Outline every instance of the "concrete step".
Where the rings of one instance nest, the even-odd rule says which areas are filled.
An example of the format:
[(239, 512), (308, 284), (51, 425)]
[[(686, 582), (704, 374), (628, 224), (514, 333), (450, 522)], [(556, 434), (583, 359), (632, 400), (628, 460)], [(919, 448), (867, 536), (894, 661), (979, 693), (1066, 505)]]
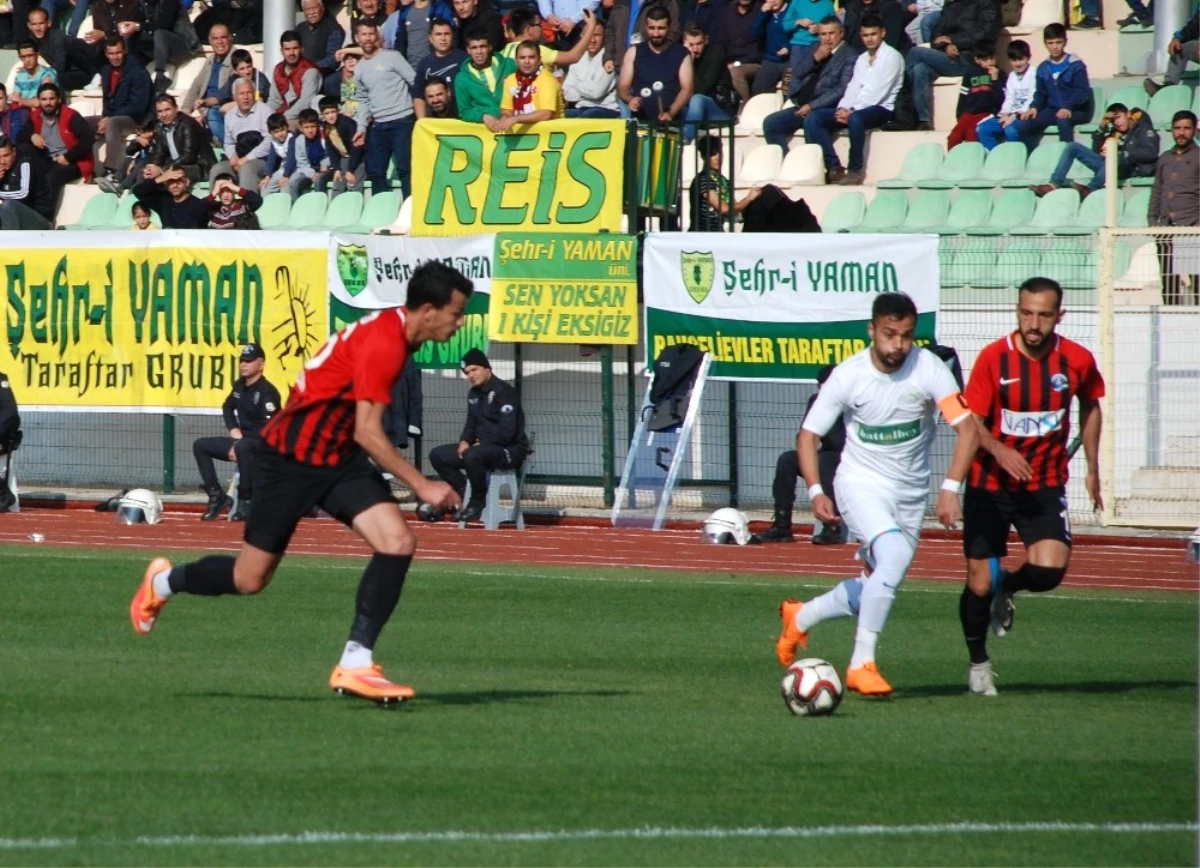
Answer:
[(1200, 522), (1200, 497), (1183, 500), (1168, 500), (1134, 497), (1117, 499), (1115, 506), (1115, 513), (1119, 523), (1120, 519), (1159, 523), (1165, 526), (1194, 527)]
[(1179, 456), (1193, 456), (1193, 460), (1180, 460), (1179, 463), (1185, 466), (1200, 464), (1200, 433), (1191, 435), (1168, 435), (1166, 439), (1166, 447), (1168, 455), (1174, 460)]
[(1132, 495), (1136, 498), (1141, 497), (1160, 500), (1200, 499), (1200, 466), (1168, 466), (1164, 467), (1143, 467), (1134, 472), (1132, 483)]

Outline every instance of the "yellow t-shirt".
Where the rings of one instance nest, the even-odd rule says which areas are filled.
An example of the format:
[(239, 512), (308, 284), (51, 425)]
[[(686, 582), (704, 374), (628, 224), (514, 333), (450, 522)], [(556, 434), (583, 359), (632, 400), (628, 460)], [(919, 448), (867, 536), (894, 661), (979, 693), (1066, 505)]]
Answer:
[[(533, 81), (531, 98), (520, 114), (543, 110), (551, 110), (554, 118), (560, 118), (564, 115), (565, 104), (561, 87), (557, 80), (544, 66)], [(517, 74), (513, 72), (505, 80), (501, 103), (501, 110), (514, 111), (514, 97), (518, 89)]]
[[(558, 53), (558, 51), (545, 45), (539, 45), (540, 60), (544, 68), (553, 67)], [(508, 42), (502, 50), (501, 55), (510, 59), (516, 64), (516, 52), (520, 42)]]

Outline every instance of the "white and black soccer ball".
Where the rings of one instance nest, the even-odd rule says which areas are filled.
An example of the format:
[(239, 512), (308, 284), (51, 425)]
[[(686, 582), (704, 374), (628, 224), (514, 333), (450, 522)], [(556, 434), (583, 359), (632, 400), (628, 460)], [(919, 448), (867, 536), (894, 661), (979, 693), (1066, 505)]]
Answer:
[(816, 658), (805, 658), (796, 661), (788, 667), (782, 679), (781, 690), (784, 701), (790, 711), (797, 716), (817, 716), (833, 714), (843, 698), (843, 685), (836, 669), (827, 661)]

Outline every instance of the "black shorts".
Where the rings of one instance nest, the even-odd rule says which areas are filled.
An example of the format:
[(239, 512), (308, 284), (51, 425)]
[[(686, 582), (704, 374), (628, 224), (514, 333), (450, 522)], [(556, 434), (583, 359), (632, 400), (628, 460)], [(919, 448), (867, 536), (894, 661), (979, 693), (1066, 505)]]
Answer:
[(245, 542), (270, 553), (283, 554), (298, 523), (317, 505), (338, 520), (349, 526), (357, 515), (380, 503), (396, 504), (389, 486), (361, 449), (336, 467), (317, 467), (303, 464), (281, 455), (271, 448), (264, 446), (258, 450), (253, 489), (253, 503), (244, 533)]
[(965, 556), (970, 559), (984, 559), (1004, 557), (1007, 553), (1007, 539), (1010, 526), (1014, 526), (1025, 547), (1044, 540), (1056, 540), (1072, 546), (1065, 489), (1060, 486), (1031, 491), (991, 491), (980, 488), (968, 487), (963, 504), (963, 540)]

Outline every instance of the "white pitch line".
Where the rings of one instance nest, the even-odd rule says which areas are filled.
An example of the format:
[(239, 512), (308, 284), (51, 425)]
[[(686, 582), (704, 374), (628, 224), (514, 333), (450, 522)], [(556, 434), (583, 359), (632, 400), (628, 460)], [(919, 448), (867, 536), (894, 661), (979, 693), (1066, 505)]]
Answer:
[(1200, 828), (1196, 823), (1147, 822), (1135, 823), (1087, 823), (1052, 821), (1048, 822), (1006, 822), (994, 823), (966, 822), (939, 824), (808, 826), (782, 827), (702, 827), (698, 828), (646, 827), (619, 829), (543, 830), (504, 832), (444, 831), (377, 833), (341, 832), (313, 832), (228, 836), (145, 836), (132, 839), (101, 839), (55, 838), (33, 839), (0, 838), (0, 849), (67, 849), (79, 847), (154, 847), (209, 846), (255, 847), (288, 845), (428, 843), (537, 843), (606, 840), (757, 839), (852, 838), (922, 836), (928, 837), (967, 834), (1091, 833), (1132, 834), (1196, 833)]

